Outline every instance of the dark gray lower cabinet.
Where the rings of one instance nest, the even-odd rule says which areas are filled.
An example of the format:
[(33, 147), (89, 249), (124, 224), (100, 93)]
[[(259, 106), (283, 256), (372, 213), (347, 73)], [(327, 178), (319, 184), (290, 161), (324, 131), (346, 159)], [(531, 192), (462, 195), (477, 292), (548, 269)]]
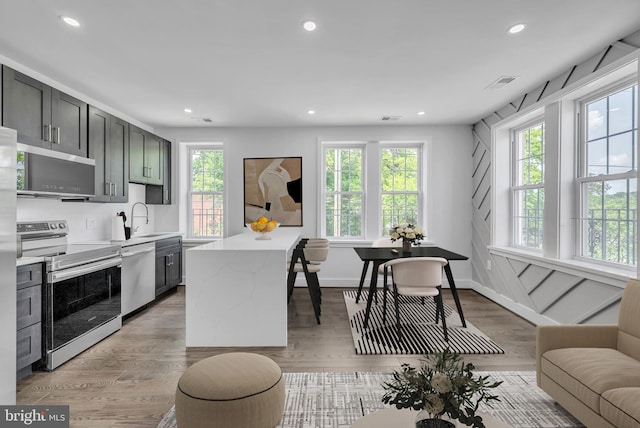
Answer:
[(18, 266), (17, 271), (17, 369), (19, 371), (29, 366), (33, 363), (40, 360), (42, 355), (42, 290), (43, 272), (41, 263), (23, 266)]
[(156, 241), (156, 256), (155, 268), (156, 296), (178, 286), (182, 279), (181, 261), (182, 251), (182, 237), (173, 237), (171, 238), (163, 239)]

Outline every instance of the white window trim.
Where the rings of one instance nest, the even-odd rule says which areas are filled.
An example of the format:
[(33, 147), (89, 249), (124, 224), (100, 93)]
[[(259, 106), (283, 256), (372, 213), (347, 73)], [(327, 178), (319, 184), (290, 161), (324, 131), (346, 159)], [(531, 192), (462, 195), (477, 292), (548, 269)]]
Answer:
[[(317, 229), (322, 237), (326, 237), (325, 218), (326, 214), (324, 185), (326, 180), (326, 172), (324, 166), (324, 147), (363, 147), (363, 184), (364, 188), (363, 197), (363, 236), (359, 238), (328, 237), (332, 243), (336, 243), (335, 247), (359, 245), (368, 245), (380, 236), (381, 224), (380, 200), (381, 196), (380, 179), (381, 147), (391, 147), (396, 146), (420, 148), (420, 175), (421, 191), (418, 199), (419, 209), (419, 217), (418, 224), (425, 229), (425, 235), (429, 237), (430, 224), (429, 207), (426, 203), (429, 181), (427, 177), (429, 170), (428, 164), (430, 147), (430, 138), (421, 138), (397, 140), (381, 139), (356, 140), (347, 138), (343, 139), (332, 138), (328, 139), (318, 138), (317, 145), (319, 178), (318, 183), (318, 193), (321, 197), (320, 210), (317, 220)], [(422, 244), (434, 244), (432, 240), (424, 239)], [(427, 215), (427, 224), (424, 220)]]
[[(492, 209), (489, 250), (493, 254), (513, 255), (523, 260), (539, 263), (542, 259), (559, 270), (572, 271), (577, 265), (579, 269), (592, 269), (613, 280), (627, 279), (640, 277), (640, 263), (635, 267), (602, 266), (596, 263), (586, 263), (575, 258), (574, 214), (576, 197), (574, 197), (577, 160), (575, 138), (577, 122), (568, 124), (564, 119), (568, 116), (575, 117), (575, 100), (605, 87), (635, 76), (640, 80), (639, 55), (633, 55), (621, 59), (587, 76), (528, 107), (517, 114), (491, 125), (492, 185)], [(545, 242), (543, 255), (511, 247), (508, 228), (501, 227), (509, 218), (510, 201), (507, 186), (510, 182), (510, 169), (498, 166), (510, 165), (509, 150), (505, 150), (503, 144), (508, 144), (510, 139), (509, 130), (541, 114), (544, 114), (546, 127), (545, 150), (547, 154), (545, 158), (545, 202), (554, 197), (554, 207), (550, 210), (545, 209)], [(549, 174), (557, 175), (556, 186), (550, 188)], [(560, 141), (573, 141), (573, 144), (560, 144)], [(549, 157), (552, 153), (556, 155), (548, 163)], [(640, 108), (637, 116), (640, 124)], [(571, 173), (573, 177), (567, 177)]]
[(367, 209), (367, 142), (365, 141), (348, 141), (320, 141), (319, 148), (319, 170), (321, 171), (318, 189), (318, 193), (320, 196), (320, 213), (318, 217), (318, 228), (321, 237), (327, 237), (326, 222), (326, 204), (325, 204), (327, 193), (325, 190), (326, 176), (326, 169), (324, 165), (325, 148), (358, 148), (362, 149), (362, 197), (363, 211), (361, 220), (362, 222), (362, 234), (360, 238), (354, 237), (331, 237), (331, 241), (350, 242), (359, 242), (366, 237), (367, 219), (366, 213)]
[[(510, 151), (511, 149), (511, 165), (510, 169), (511, 183), (510, 189), (511, 211), (510, 220), (511, 224), (509, 241), (511, 247), (527, 250), (536, 253), (542, 253), (544, 246), (544, 237), (543, 239), (543, 248), (535, 248), (522, 245), (516, 243), (516, 228), (515, 215), (519, 209), (515, 196), (515, 190), (541, 189), (545, 189), (545, 199), (546, 195), (545, 176), (542, 183), (531, 185), (516, 185), (516, 176), (515, 172), (516, 166), (516, 135), (520, 132), (542, 123), (544, 129), (543, 134), (544, 144), (546, 141), (546, 129), (544, 117), (545, 116), (541, 115), (537, 117), (520, 124), (510, 130), (511, 138)], [(544, 153), (544, 169), (546, 172), (546, 144), (545, 143)], [(543, 223), (543, 234), (545, 228)], [(544, 211), (542, 215), (544, 216)]]
[[(418, 149), (418, 175), (417, 180), (420, 187), (418, 190), (418, 206), (417, 223), (426, 230), (426, 226), (424, 221), (425, 217), (425, 202), (426, 200), (424, 196), (426, 187), (425, 174), (424, 175), (425, 165), (425, 149), (426, 142), (406, 141), (381, 141), (379, 145), (378, 156), (378, 165), (381, 165), (382, 161), (382, 149), (387, 148), (392, 148), (398, 146), (405, 148), (414, 148)], [(378, 231), (381, 231), (382, 221), (381, 204), (378, 210)], [(378, 180), (378, 200), (382, 201), (381, 177)]]
[[(625, 270), (629, 268), (640, 270), (640, 248), (637, 249), (636, 260), (636, 266), (612, 262), (587, 257), (582, 255), (583, 212), (584, 196), (582, 192), (582, 185), (586, 183), (596, 183), (602, 181), (602, 176), (586, 176), (587, 154), (585, 146), (585, 141), (587, 134), (587, 122), (584, 117), (586, 105), (599, 99), (607, 97), (630, 86), (640, 85), (640, 78), (635, 75), (630, 77), (605, 85), (574, 101), (575, 105), (575, 110), (578, 114), (576, 121), (577, 134), (576, 143), (576, 150), (578, 154), (576, 158), (575, 203), (576, 220), (575, 225), (574, 259), (587, 263), (602, 266), (612, 266), (618, 269)], [(640, 155), (636, 152), (636, 171), (612, 174), (605, 174), (606, 181), (612, 180), (635, 179), (640, 183), (639, 166)], [(640, 114), (637, 110), (636, 122), (640, 130)], [(636, 139), (640, 148), (640, 131), (637, 132)]]
[(178, 169), (179, 177), (179, 193), (178, 198), (180, 230), (184, 233), (185, 238), (184, 243), (195, 242), (209, 242), (221, 238), (207, 237), (194, 237), (189, 235), (191, 228), (191, 219), (189, 214), (191, 205), (188, 199), (190, 192), (190, 186), (191, 172), (190, 167), (191, 161), (189, 157), (190, 150), (197, 149), (214, 150), (222, 150), (225, 161), (223, 168), (223, 172), (225, 183), (223, 194), (224, 200), (223, 218), (224, 218), (223, 236), (227, 236), (228, 232), (228, 187), (226, 183), (228, 175), (227, 157), (226, 148), (223, 142), (180, 142), (178, 146), (179, 148), (179, 165)]

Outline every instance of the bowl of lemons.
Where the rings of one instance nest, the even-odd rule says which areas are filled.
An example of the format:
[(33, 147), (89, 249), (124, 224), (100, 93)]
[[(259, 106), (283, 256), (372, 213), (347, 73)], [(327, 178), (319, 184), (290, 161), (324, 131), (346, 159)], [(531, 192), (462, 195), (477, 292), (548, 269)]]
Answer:
[(252, 231), (261, 233), (260, 235), (254, 239), (259, 240), (269, 240), (272, 238), (267, 234), (275, 230), (279, 225), (279, 223), (272, 219), (268, 219), (267, 217), (261, 216), (256, 220), (252, 222), (248, 225)]

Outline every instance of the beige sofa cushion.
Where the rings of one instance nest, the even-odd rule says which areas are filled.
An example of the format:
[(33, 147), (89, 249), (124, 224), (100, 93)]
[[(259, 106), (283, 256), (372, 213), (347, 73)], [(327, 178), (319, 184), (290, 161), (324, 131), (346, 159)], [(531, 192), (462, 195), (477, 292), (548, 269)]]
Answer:
[(617, 349), (622, 352), (630, 356), (640, 360), (640, 316), (637, 309), (640, 308), (640, 281), (636, 280), (629, 280), (625, 288), (620, 307), (618, 326), (619, 330), (618, 337)]
[(640, 361), (630, 357), (614, 349), (606, 348), (565, 348), (547, 351), (543, 355), (541, 361), (541, 368), (545, 374), (559, 384), (564, 386), (567, 391), (596, 412), (600, 414), (600, 395), (610, 389), (626, 387), (640, 387)]
[(602, 394), (601, 402), (600, 406), (601, 410), (601, 416), (615, 426), (619, 428), (637, 428), (640, 424), (640, 388), (635, 388), (618, 388), (607, 391)]

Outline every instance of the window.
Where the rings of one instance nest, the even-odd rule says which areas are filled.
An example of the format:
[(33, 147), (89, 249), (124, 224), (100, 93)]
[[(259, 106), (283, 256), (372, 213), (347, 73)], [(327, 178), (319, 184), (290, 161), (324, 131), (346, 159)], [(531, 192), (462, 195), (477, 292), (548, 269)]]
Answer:
[(418, 224), (420, 216), (420, 187), (421, 156), (419, 147), (381, 147), (381, 211), (382, 225), (381, 236), (386, 236), (395, 225), (402, 223)]
[(544, 122), (538, 122), (513, 131), (512, 171), (513, 229), (513, 245), (536, 249), (542, 249), (543, 243), (544, 178)]
[(205, 238), (222, 237), (224, 232), (224, 154), (221, 148), (213, 146), (190, 146), (188, 150), (189, 169), (190, 173), (188, 195), (188, 237), (193, 238)]
[(363, 156), (364, 148), (360, 146), (325, 147), (323, 156), (324, 170), (325, 233), (327, 237), (359, 238), (363, 236), (364, 193), (363, 170)]
[(631, 265), (637, 265), (637, 145), (638, 85), (628, 84), (607, 93), (585, 100), (580, 104), (581, 118), (581, 162), (578, 180), (580, 200), (579, 248), (581, 256), (609, 262)]
[(390, 142), (322, 142), (323, 199), (321, 233), (328, 238), (355, 239), (374, 239), (388, 234), (390, 228), (399, 223), (411, 222), (423, 225), (421, 201), (423, 185), (422, 162), (422, 143)]

